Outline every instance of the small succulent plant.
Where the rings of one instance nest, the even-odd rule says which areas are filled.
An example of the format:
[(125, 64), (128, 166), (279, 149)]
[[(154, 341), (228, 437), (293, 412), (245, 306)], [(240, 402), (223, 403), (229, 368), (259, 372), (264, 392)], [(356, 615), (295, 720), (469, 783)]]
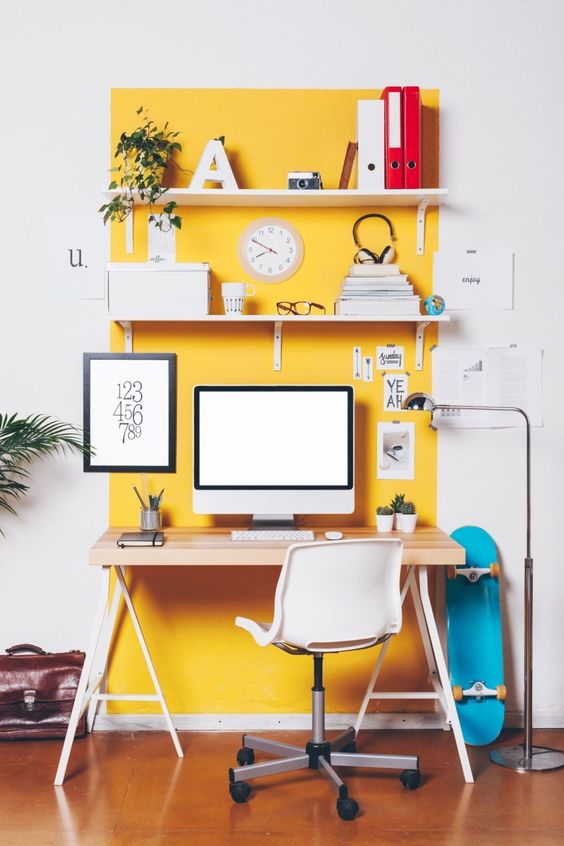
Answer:
[(411, 515), (416, 514), (416, 508), (413, 502), (407, 502), (403, 501), (400, 507), (400, 514), (406, 514)]
[(405, 494), (395, 494), (390, 504), (391, 509), (395, 513), (401, 513), (402, 507), (405, 500)]
[(383, 505), (385, 506), (381, 506), (377, 507), (376, 512), (379, 515), (385, 516), (389, 516), (393, 514), (394, 512), (392, 507), (391, 506)]

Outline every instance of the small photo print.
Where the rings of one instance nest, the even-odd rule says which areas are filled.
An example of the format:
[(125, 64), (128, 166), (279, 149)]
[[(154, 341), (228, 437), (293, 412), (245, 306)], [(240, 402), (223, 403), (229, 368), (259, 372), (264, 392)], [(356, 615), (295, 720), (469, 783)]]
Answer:
[(414, 478), (414, 465), (415, 431), (414, 423), (393, 422), (389, 423), (382, 422), (377, 424), (377, 479), (389, 479), (410, 480)]

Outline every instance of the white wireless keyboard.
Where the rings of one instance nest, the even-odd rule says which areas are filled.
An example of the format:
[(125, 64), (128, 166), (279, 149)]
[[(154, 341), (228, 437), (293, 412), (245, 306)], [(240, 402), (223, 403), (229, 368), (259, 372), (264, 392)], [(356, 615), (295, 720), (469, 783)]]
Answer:
[(231, 535), (232, 541), (315, 541), (315, 533), (310, 530), (232, 530)]

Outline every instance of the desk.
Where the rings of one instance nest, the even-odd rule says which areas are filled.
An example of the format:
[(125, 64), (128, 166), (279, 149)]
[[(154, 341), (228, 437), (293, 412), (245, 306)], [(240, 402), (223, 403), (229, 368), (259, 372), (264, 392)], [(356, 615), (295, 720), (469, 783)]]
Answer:
[[(102, 577), (101, 594), (82, 673), (55, 779), (55, 786), (63, 784), (78, 721), (87, 708), (87, 725), (90, 730), (99, 702), (112, 700), (154, 701), (159, 703), (177, 755), (184, 756), (159, 683), (125, 579), (126, 568), (130, 566), (281, 566), (290, 542), (231, 542), (229, 529), (170, 528), (165, 531), (165, 544), (161, 547), (118, 548), (116, 542), (122, 531), (132, 531), (131, 527), (109, 528), (89, 550), (89, 565), (101, 567)], [(412, 595), (433, 691), (417, 691), (397, 693), (374, 692), (376, 681), (386, 653), (388, 641), (381, 649), (354, 727), (359, 730), (370, 699), (394, 698), (435, 699), (443, 711), (446, 723), (453, 731), (464, 777), (467, 782), (474, 781), (456, 710), (447, 669), (428, 591), (428, 567), (460, 565), (465, 563), (465, 550), (436, 527), (420, 527), (412, 534), (376, 535), (373, 528), (345, 527), (343, 539), (353, 539), (394, 536), (403, 540), (403, 566), (408, 569), (402, 592), (402, 603), (409, 590)], [(119, 695), (100, 692), (106, 671), (111, 638), (121, 597), (125, 601), (155, 690), (154, 694), (138, 694)], [(114, 593), (110, 598), (110, 574), (113, 569), (116, 577)], [(315, 530), (317, 540), (325, 540), (324, 529)]]

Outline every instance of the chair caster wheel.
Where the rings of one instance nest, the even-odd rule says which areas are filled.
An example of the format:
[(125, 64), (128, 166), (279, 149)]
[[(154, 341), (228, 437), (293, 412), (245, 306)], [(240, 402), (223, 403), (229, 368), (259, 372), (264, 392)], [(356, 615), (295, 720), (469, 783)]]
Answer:
[(355, 753), (357, 752), (356, 741), (353, 740), (346, 744), (340, 751), (346, 753)]
[(251, 788), (249, 784), (243, 781), (229, 784), (229, 791), (230, 795), (233, 801), (237, 803), (245, 803), (247, 800), (251, 792)]
[(254, 763), (254, 750), (247, 747), (243, 747), (238, 750), (237, 756), (237, 762), (240, 766), (244, 766), (249, 765)]
[(359, 807), (358, 803), (352, 798), (346, 798), (342, 799), (338, 799), (336, 805), (338, 816), (343, 820), (348, 821), (353, 820), (357, 813), (358, 813)]
[(413, 790), (417, 789), (420, 785), (421, 781), (420, 770), (415, 770), (409, 769), (403, 771), (400, 775), (400, 780), (402, 784), (405, 788), (409, 790)]

